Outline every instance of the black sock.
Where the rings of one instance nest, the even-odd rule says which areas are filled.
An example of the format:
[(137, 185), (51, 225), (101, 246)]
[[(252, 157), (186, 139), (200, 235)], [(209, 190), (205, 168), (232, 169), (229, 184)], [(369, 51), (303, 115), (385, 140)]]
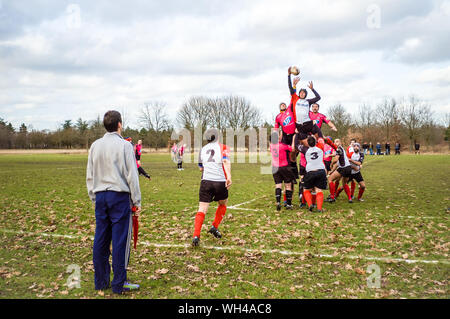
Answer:
[(276, 188), (275, 191), (276, 201), (278, 205), (280, 203), (282, 190), (281, 188)]
[(286, 195), (287, 205), (292, 205), (292, 194), (293, 194), (292, 190), (287, 190), (285, 191)]
[(300, 182), (299, 185), (299, 192), (298, 190), (299, 199), (301, 199), (303, 195), (303, 182)]

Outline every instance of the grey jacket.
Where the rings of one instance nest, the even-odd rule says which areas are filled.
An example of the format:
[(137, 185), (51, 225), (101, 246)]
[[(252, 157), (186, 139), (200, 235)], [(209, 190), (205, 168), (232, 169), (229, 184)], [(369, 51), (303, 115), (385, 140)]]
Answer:
[(132, 144), (124, 140), (117, 132), (107, 133), (101, 138), (95, 141), (90, 147), (87, 166), (86, 181), (88, 193), (91, 200), (95, 201), (95, 193), (102, 191), (107, 191), (126, 192), (130, 193), (132, 204), (139, 207), (141, 206), (141, 197), (137, 167), (136, 161)]

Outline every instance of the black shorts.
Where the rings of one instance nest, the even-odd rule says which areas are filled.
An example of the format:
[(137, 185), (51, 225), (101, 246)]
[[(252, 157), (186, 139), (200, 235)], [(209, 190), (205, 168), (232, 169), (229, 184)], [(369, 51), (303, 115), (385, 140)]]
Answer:
[(365, 180), (363, 178), (361, 172), (359, 172), (355, 174), (351, 174), (351, 176), (349, 180), (354, 180), (358, 183), (362, 182), (363, 181)]
[(137, 161), (138, 160), (139, 161), (141, 157), (142, 156), (137, 154), (135, 156)]
[(283, 132), (282, 136), (281, 143), (291, 146), (292, 145), (292, 141), (294, 136), (294, 134), (287, 134)]
[(202, 180), (201, 183), (199, 193), (199, 201), (201, 202), (205, 202), (209, 203), (213, 201), (217, 201), (227, 199), (228, 197), (228, 191), (226, 187), (226, 182), (220, 182), (214, 181)]
[(342, 177), (351, 177), (352, 173), (351, 175), (351, 166), (348, 166), (344, 167), (339, 167), (337, 170)]
[(318, 134), (319, 137), (323, 137), (323, 135), (320, 128), (311, 120), (312, 121), (303, 122), (305, 123), (301, 124), (296, 123), (296, 127), (299, 134), (300, 140), (307, 138), (309, 134), (310, 135)]
[(281, 184), (282, 182), (286, 183), (290, 183), (292, 182), (296, 183), (296, 179), (290, 167), (291, 166), (285, 166), (283, 167), (272, 167), (273, 177), (275, 184)]
[(304, 189), (312, 189), (316, 187), (323, 190), (328, 188), (327, 187), (327, 178), (325, 170), (321, 169), (322, 170), (319, 170), (307, 172), (303, 179), (304, 185)]
[(297, 163), (296, 162), (292, 162), (289, 160), (288, 159), (289, 165), (288, 167), (290, 168), (295, 179), (298, 179), (299, 177), (299, 169), (298, 171)]
[(331, 161), (324, 161), (324, 162), (326, 169), (328, 172), (331, 171)]

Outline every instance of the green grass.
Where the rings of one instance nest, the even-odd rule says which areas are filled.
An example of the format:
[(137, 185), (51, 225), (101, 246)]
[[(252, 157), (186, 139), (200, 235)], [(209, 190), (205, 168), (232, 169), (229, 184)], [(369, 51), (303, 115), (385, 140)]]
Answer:
[[(86, 155), (0, 155), (0, 222), (0, 298), (401, 298), (449, 298), (449, 222), (450, 192), (448, 178), (450, 171), (450, 157), (445, 155), (384, 157), (368, 156), (362, 170), (366, 183), (365, 202), (348, 204), (342, 195), (335, 204), (325, 204), (325, 213), (317, 214), (299, 209), (277, 212), (274, 205), (274, 188), (272, 176), (260, 174), (260, 164), (232, 164), (233, 181), (229, 201), (230, 206), (252, 201), (235, 209), (229, 209), (220, 228), (224, 236), (220, 241), (206, 233), (214, 217), (216, 204), (212, 205), (206, 217), (199, 250), (188, 247), (158, 247), (154, 244), (190, 244), (198, 201), (200, 174), (195, 164), (185, 164), (185, 171), (178, 171), (167, 155), (143, 155), (144, 168), (150, 172), (152, 181), (141, 178), (143, 210), (140, 220), (140, 245), (132, 252), (129, 273), (129, 279), (141, 284), (141, 291), (118, 297), (108, 290), (100, 294), (93, 289), (92, 238), (95, 228), (94, 206), (88, 199), (85, 183)], [(70, 264), (79, 264), (81, 272), (81, 288), (68, 289), (65, 284), (70, 274), (65, 271)], [(367, 267), (375, 262), (381, 269), (381, 289), (367, 287)], [(406, 260), (433, 260), (439, 263), (407, 263)], [(297, 254), (282, 254), (273, 250), (293, 252)], [(368, 257), (379, 257), (383, 260), (369, 260)], [(57, 235), (73, 235), (72, 239)], [(214, 246), (226, 249), (210, 249)]]

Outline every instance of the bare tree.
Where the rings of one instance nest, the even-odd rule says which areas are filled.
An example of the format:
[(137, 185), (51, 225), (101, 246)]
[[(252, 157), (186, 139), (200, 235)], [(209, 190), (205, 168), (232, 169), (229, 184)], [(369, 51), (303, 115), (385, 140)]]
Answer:
[(328, 110), (329, 118), (335, 125), (342, 134), (346, 135), (348, 131), (352, 124), (352, 119), (350, 113), (348, 113), (342, 105), (343, 104), (337, 104), (333, 106), (331, 106)]
[(204, 130), (210, 124), (211, 118), (211, 111), (209, 107), (210, 103), (210, 99), (206, 97), (202, 96), (193, 96), (186, 102), (182, 106), (177, 115), (177, 121), (180, 126), (190, 130), (193, 130), (197, 125), (201, 125)]
[(424, 124), (428, 117), (431, 112), (430, 106), (426, 105), (415, 96), (411, 96), (408, 101), (404, 102), (401, 111), (401, 122), (405, 127), (406, 131), (410, 144), (411, 151), (413, 146), (414, 141), (418, 139), (420, 135), (420, 127)]
[(398, 115), (398, 106), (396, 100), (393, 98), (389, 99), (385, 98), (383, 102), (377, 106), (375, 111), (376, 117), (376, 121), (380, 124), (383, 129), (385, 136), (386, 142), (390, 139), (393, 132), (394, 128), (399, 122)]
[(152, 131), (160, 132), (169, 128), (169, 122), (167, 114), (165, 110), (166, 108), (166, 103), (158, 101), (152, 101), (145, 104), (142, 109), (139, 117), (139, 121), (141, 125), (149, 131), (154, 130)]
[(227, 121), (227, 127), (232, 128), (235, 130), (240, 129), (246, 129), (250, 127), (256, 127), (262, 123), (261, 114), (260, 110), (252, 106), (251, 106), (250, 102), (243, 97), (230, 95), (220, 99), (222, 104), (225, 111), (224, 113), (226, 117)]

